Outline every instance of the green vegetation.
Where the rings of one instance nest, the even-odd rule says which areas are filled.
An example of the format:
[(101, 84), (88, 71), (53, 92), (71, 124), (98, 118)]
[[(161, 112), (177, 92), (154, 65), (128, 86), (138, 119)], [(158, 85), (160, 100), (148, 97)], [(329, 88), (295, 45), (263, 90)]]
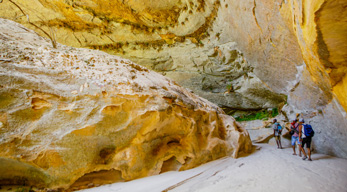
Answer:
[(228, 84), (226, 87), (227, 91), (229, 91), (229, 93), (232, 89), (232, 84)]
[(274, 117), (278, 115), (279, 114), (278, 109), (279, 108), (274, 108), (273, 107), (271, 116)]
[(263, 110), (246, 115), (242, 115), (238, 117), (235, 118), (236, 121), (244, 121), (261, 120), (266, 120), (273, 117), (277, 116), (279, 114), (278, 109), (279, 108), (273, 108), (271, 111)]

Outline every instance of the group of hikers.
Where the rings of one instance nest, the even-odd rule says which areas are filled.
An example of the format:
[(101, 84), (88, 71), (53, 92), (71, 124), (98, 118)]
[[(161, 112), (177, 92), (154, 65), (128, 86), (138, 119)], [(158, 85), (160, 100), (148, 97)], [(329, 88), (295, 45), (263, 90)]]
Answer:
[[(296, 150), (296, 144), (298, 145), (299, 149), (299, 156), (302, 157), (302, 152), (304, 156), (302, 159), (305, 160), (308, 158), (309, 161), (312, 161), (311, 156), (311, 148), (310, 150), (312, 138), (314, 134), (314, 132), (310, 124), (305, 124), (305, 122), (303, 118), (298, 119), (296, 118), (291, 121), (290, 127), (291, 143), (293, 150), (293, 155), (297, 155)], [(273, 125), (274, 135), (277, 145), (278, 149), (282, 149), (281, 138), (282, 127), (277, 121), (277, 119), (273, 119)], [(304, 148), (306, 144), (307, 153), (307, 155), (305, 150)]]

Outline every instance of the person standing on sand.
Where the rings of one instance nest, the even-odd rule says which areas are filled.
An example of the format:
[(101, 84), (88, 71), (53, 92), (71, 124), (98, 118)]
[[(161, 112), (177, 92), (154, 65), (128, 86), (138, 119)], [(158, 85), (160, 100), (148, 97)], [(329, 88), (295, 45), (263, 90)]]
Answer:
[(279, 149), (283, 149), (281, 143), (281, 134), (282, 128), (278, 122), (277, 123), (277, 119), (274, 119), (273, 121), (274, 125), (273, 123), (274, 136), (276, 141), (276, 143)]
[(297, 119), (293, 119), (291, 124), (290, 129), (294, 131), (294, 133), (291, 137), (291, 143), (293, 150), (293, 155), (297, 155), (296, 152), (296, 143), (299, 147), (298, 148), (300, 158), (301, 156), (301, 144), (299, 140), (299, 128), (298, 130), (299, 122), (298, 124)]
[(305, 122), (303, 118), (302, 117), (299, 121), (299, 127), (298, 125), (299, 131), (299, 137), (301, 145), (300, 147), (304, 155), (305, 156), (301, 159), (306, 160), (307, 158), (307, 157), (306, 153), (304, 149), (305, 143), (306, 145), (306, 146), (308, 153), (308, 160), (311, 161), (312, 161), (311, 156), (311, 152), (310, 148), (311, 144), (311, 138), (313, 137), (309, 137), (305, 136), (304, 132), (304, 128), (303, 123)]

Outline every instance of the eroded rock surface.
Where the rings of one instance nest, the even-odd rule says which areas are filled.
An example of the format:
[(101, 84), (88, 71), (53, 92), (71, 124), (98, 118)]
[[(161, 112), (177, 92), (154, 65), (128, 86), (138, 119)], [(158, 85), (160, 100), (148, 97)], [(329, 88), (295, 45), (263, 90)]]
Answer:
[[(190, 0), (186, 1), (168, 0), (149, 2), (145, 1), (69, 0), (46, 1), (42, 0), (16, 0), (17, 5), (29, 16), (30, 21), (54, 36), (57, 41), (67, 45), (98, 49), (127, 58), (150, 69), (160, 72), (195, 93), (221, 106), (231, 110), (246, 111), (280, 107), (287, 103), (283, 110), (288, 117), (294, 116), (298, 113), (314, 126), (318, 135), (314, 140), (317, 151), (347, 158), (347, 107), (346, 54), (347, 36), (346, 13), (347, 1), (331, 0), (304, 1), (298, 0), (222, 0)], [(42, 31), (30, 24), (19, 8), (9, 1), (3, 1), (0, 5), (0, 16), (25, 24), (43, 35)]]
[[(52, 2), (37, 0), (29, 2), (20, 0), (15, 2), (29, 17), (31, 22), (41, 27), (59, 42), (71, 46), (98, 49), (130, 59), (134, 62), (161, 73), (174, 80), (179, 84), (190, 89), (195, 93), (221, 106), (237, 110), (256, 110), (275, 107), (285, 102), (285, 96), (280, 92), (275, 92), (263, 79), (258, 77), (255, 66), (261, 66), (272, 60), (271, 66), (284, 57), (290, 58), (290, 53), (281, 53), (273, 59), (263, 59), (255, 65), (253, 58), (245, 58), (243, 53), (252, 54), (255, 50), (250, 49), (242, 50), (241, 44), (250, 43), (249, 37), (254, 40), (253, 34), (248, 34), (248, 29), (258, 36), (260, 32), (254, 22), (252, 12), (253, 2), (240, 3), (242, 7), (233, 1), (207, 0), (191, 0), (187, 1), (169, 0), (151, 2), (147, 1), (100, 1), (90, 0), (66, 1), (60, 0)], [(45, 36), (43, 32), (28, 23), (27, 19), (16, 5), (8, 1), (4, 1), (0, 7), (0, 16), (19, 22)], [(265, 35), (261, 39), (261, 46), (254, 44), (254, 48), (258, 47), (257, 51), (262, 52), (263, 47), (269, 47), (265, 54), (272, 54), (276, 49), (269, 45), (269, 37)], [(295, 39), (295, 35), (289, 36), (287, 31), (281, 31), (281, 38)], [(271, 14), (274, 23), (283, 22), (277, 14)], [(286, 78), (295, 78), (289, 74), (286, 74)], [(295, 72), (295, 67), (291, 66), (290, 70)], [(280, 65), (285, 66), (287, 61)]]
[(0, 19), (0, 123), (0, 184), (22, 184), (55, 189), (59, 188), (66, 189), (72, 186), (76, 187), (135, 179), (171, 170), (184, 170), (227, 155), (237, 157), (240, 152), (249, 152), (251, 145), (248, 133), (236, 123), (232, 117), (225, 115), (221, 109), (208, 101), (193, 94), (165, 77), (117, 56), (112, 56), (100, 51), (73, 48), (58, 44), (57, 50), (51, 48), (50, 42), (18, 24), (8, 20)]
[[(61, 0), (51, 2), (40, 0), (26, 1), (2, 1), (0, 8), (0, 16), (20, 22), (44, 35), (43, 31), (28, 22), (28, 17), (31, 23), (41, 27), (59, 42), (72, 46), (100, 49), (115, 54), (121, 55), (149, 68), (163, 73), (202, 96), (220, 105), (235, 109), (254, 110), (261, 108), (275, 107), (286, 100), (284, 95), (288, 95), (299, 110), (305, 109), (322, 108), (336, 98), (346, 112), (347, 107), (346, 102), (346, 41), (346, 1), (322, 0), (311, 2), (304, 2), (297, 0), (282, 1), (250, 0), (241, 1), (235, 0), (191, 0), (187, 1), (167, 0), (152, 2), (128, 0), (130, 1), (72, 0), (65, 1)], [(301, 83), (308, 89), (315, 101), (311, 103), (304, 101), (306, 97), (294, 89)], [(240, 85), (245, 89), (241, 93), (236, 91)], [(303, 102), (299, 106), (294, 102)], [(243, 84), (243, 77), (247, 83)]]

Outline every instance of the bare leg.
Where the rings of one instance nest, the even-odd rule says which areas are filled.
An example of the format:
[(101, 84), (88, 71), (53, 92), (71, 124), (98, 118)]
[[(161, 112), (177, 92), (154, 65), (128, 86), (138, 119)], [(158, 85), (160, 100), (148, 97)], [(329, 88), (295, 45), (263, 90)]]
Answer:
[(300, 145), (300, 148), (301, 150), (304, 155), (303, 159), (304, 161), (307, 157), (307, 156), (303, 147)]
[(281, 139), (279, 139), (279, 143), (280, 149), (283, 149), (281, 143)]
[(312, 161), (311, 156), (311, 152), (310, 148), (307, 148), (308, 152), (308, 160)]
[(292, 144), (293, 151), (293, 155), (297, 155), (296, 152), (295, 147), (295, 143), (293, 146)]

